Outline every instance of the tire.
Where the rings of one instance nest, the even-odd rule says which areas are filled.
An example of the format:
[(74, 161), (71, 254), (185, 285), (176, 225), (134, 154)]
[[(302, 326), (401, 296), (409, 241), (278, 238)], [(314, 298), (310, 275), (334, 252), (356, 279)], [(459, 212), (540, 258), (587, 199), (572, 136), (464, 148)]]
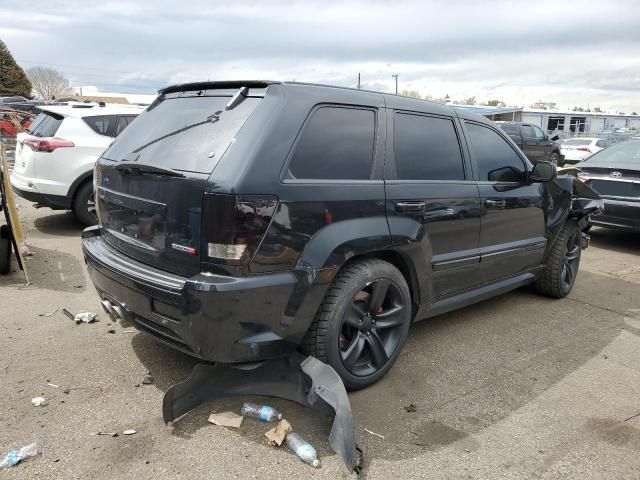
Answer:
[(551, 250), (547, 259), (547, 265), (538, 279), (535, 284), (535, 289), (538, 293), (555, 298), (563, 298), (569, 294), (575, 282), (578, 272), (581, 253), (581, 234), (576, 223), (572, 221), (567, 221), (563, 227)]
[(95, 209), (93, 186), (92, 182), (90, 181), (82, 184), (77, 191), (73, 203), (72, 210), (79, 221), (85, 226), (91, 226), (97, 224), (97, 217)]
[(559, 162), (560, 162), (560, 155), (556, 152), (552, 152), (549, 158), (549, 161), (558, 167), (561, 166)]
[(12, 249), (11, 242), (11, 238), (9, 229), (8, 225), (2, 225), (0, 228), (0, 274), (4, 275), (9, 273), (10, 267), (10, 257)]
[(376, 259), (355, 261), (344, 266), (335, 278), (303, 340), (302, 351), (332, 366), (342, 379), (347, 389), (352, 390), (363, 388), (375, 383), (387, 373), (396, 361), (406, 340), (412, 316), (411, 298), (407, 283), (401, 272), (388, 262)]

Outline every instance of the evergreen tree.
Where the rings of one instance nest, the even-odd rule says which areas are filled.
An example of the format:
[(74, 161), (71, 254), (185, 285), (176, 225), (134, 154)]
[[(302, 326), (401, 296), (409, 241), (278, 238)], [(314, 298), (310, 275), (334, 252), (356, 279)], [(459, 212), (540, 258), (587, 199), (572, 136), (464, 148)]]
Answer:
[(21, 67), (17, 64), (4, 42), (0, 39), (0, 96), (10, 96), (19, 95), (27, 98), (31, 98), (32, 85)]

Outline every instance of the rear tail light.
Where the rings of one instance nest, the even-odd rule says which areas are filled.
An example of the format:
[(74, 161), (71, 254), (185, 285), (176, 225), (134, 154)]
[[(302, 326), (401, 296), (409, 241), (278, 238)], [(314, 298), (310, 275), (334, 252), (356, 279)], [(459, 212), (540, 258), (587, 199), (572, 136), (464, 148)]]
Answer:
[(582, 151), (588, 152), (591, 153), (591, 150), (587, 147), (578, 147), (577, 150)]
[(204, 194), (202, 227), (203, 231), (203, 251), (207, 256), (201, 260), (212, 263), (230, 265), (247, 265), (257, 250), (276, 210), (278, 200), (276, 196), (262, 195), (244, 195)]
[(50, 138), (44, 139), (30, 138), (23, 141), (23, 144), (30, 146), (34, 151), (41, 152), (52, 152), (58, 148), (65, 147), (73, 147), (76, 145), (74, 143), (68, 140), (57, 138)]

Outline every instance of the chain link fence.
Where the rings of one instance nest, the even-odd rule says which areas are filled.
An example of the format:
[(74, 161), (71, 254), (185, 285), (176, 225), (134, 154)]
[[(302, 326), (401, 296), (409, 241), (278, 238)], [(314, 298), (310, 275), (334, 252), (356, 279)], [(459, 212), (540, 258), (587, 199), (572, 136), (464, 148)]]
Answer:
[(7, 107), (2, 107), (0, 110), (0, 141), (4, 147), (10, 170), (12, 169), (15, 159), (16, 135), (28, 128), (35, 118), (38, 112), (34, 109), (19, 109)]

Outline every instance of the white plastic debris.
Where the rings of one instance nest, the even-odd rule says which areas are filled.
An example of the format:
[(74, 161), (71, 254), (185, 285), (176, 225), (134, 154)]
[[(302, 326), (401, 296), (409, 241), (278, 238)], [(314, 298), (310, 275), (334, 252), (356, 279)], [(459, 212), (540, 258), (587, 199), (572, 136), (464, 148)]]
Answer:
[(16, 465), (26, 458), (36, 456), (38, 452), (36, 443), (32, 443), (19, 449), (12, 450), (8, 452), (0, 462), (0, 469), (11, 467)]
[(132, 435), (136, 433), (137, 433), (137, 431), (133, 429), (128, 429), (130, 430), (126, 430), (122, 433), (125, 435)]
[(77, 324), (83, 323), (90, 323), (94, 322), (97, 318), (99, 314), (92, 312), (81, 312), (77, 314), (76, 314), (74, 318), (74, 322)]
[(46, 406), (48, 403), (45, 397), (33, 397), (31, 401), (32, 405), (36, 407)]

